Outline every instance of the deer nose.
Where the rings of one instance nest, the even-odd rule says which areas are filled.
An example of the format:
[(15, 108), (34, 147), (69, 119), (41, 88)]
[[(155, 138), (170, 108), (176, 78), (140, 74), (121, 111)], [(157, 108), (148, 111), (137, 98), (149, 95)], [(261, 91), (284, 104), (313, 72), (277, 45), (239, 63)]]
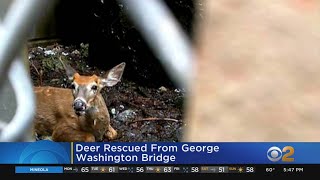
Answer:
[(73, 106), (73, 107), (75, 111), (82, 111), (86, 110), (86, 103), (80, 99), (78, 99), (74, 101)]

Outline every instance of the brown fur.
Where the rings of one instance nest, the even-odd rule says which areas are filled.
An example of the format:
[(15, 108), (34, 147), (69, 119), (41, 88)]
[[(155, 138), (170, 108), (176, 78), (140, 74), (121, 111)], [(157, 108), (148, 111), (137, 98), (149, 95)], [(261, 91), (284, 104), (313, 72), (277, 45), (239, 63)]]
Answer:
[(63, 88), (47, 87), (35, 87), (35, 92), (37, 100), (37, 108), (34, 125), (34, 132), (39, 137), (48, 137), (52, 136), (52, 140), (57, 141), (101, 141), (105, 138), (112, 139), (116, 138), (117, 134), (110, 124), (110, 119), (107, 107), (101, 94), (98, 94), (92, 103), (96, 106), (99, 111), (93, 115), (87, 116), (77, 116), (72, 107), (72, 103), (74, 99), (72, 94), (72, 90)]
[[(106, 138), (110, 140), (116, 138), (117, 133), (110, 124), (110, 118), (108, 110), (103, 97), (100, 92), (102, 88), (116, 85), (121, 79), (125, 66), (125, 62), (121, 63), (109, 70), (105, 77), (100, 77), (95, 75), (89, 76), (82, 76), (75, 71), (70, 65), (65, 64), (61, 61), (64, 66), (68, 78), (78, 85), (78, 87), (75, 86), (70, 89), (51, 87), (35, 87), (34, 90), (36, 97), (37, 106), (34, 124), (34, 132), (36, 139), (45, 139), (52, 136), (52, 141), (65, 141), (70, 142), (81, 141), (85, 142), (102, 141)], [(76, 113), (73, 106), (75, 98), (84, 98), (84, 105), (81, 110)]]

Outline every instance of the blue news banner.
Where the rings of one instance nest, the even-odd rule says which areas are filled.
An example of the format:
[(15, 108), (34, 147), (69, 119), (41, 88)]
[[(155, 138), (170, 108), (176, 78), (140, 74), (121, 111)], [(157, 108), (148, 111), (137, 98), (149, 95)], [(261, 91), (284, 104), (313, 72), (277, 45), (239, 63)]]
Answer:
[(111, 143), (107, 142), (95, 143), (61, 143), (43, 140), (35, 142), (4, 142), (0, 143), (0, 164), (49, 164), (53, 165), (58, 164), (108, 164), (112, 165), (129, 164), (154, 164), (158, 165), (179, 164), (198, 165), (215, 164), (320, 164), (320, 143), (274, 143), (270, 142), (252, 143), (214, 143), (216, 142), (204, 143), (170, 142), (149, 142), (145, 143), (139, 142), (124, 143), (116, 142)]

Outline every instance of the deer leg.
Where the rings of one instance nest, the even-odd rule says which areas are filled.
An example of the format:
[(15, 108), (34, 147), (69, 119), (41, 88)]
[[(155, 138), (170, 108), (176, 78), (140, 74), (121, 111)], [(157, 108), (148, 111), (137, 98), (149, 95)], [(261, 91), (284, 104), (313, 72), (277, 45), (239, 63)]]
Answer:
[(81, 131), (76, 131), (69, 134), (69, 133), (62, 132), (64, 133), (54, 133), (52, 137), (52, 140), (58, 142), (95, 142), (95, 138), (93, 134)]
[(107, 130), (105, 134), (105, 136), (108, 140), (112, 140), (116, 139), (118, 134), (116, 130), (110, 125), (109, 125)]
[(68, 126), (69, 125), (58, 125), (53, 132), (52, 136), (52, 140), (58, 142), (95, 142), (95, 136), (91, 133), (76, 129), (76, 128)]

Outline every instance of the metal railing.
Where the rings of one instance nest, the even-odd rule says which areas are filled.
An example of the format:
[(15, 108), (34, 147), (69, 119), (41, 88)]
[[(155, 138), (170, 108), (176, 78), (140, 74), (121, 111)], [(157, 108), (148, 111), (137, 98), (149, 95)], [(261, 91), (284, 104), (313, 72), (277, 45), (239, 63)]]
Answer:
[[(22, 49), (34, 25), (39, 21), (47, 7), (54, 5), (55, 0), (16, 0), (11, 2), (10, 8), (6, 12), (4, 19), (0, 26), (0, 94), (7, 79), (9, 79), (16, 101), (17, 106), (13, 118), (7, 122), (3, 119), (0, 113), (0, 141), (30, 141), (29, 128), (32, 125), (35, 112), (35, 100), (31, 78), (26, 65), (26, 58), (21, 55)], [(118, 0), (123, 3), (132, 19), (135, 22), (154, 52), (160, 59), (163, 66), (172, 79), (182, 88), (188, 89), (188, 83), (191, 79), (192, 71), (191, 69), (193, 56), (191, 45), (187, 37), (172, 14), (161, 0)], [(6, 6), (0, 6), (1, 9)]]
[(169, 74), (171, 79), (181, 88), (188, 89), (189, 83), (192, 77), (192, 67), (194, 67), (193, 60), (194, 56), (190, 41), (172, 13), (162, 0), (118, 0), (124, 4), (127, 11), (133, 21), (139, 29), (147, 42), (152, 49), (155, 55), (157, 55), (167, 73)]
[[(13, 92), (15, 96), (17, 106), (13, 118), (8, 122), (1, 120), (2, 116), (0, 114), (0, 141), (27, 141), (31, 139), (27, 132), (33, 121), (35, 110), (35, 102), (32, 83), (29, 75), (28, 68), (26, 68), (26, 61), (21, 52), (23, 47), (34, 24), (36, 24), (43, 14), (45, 9), (44, 7), (51, 6), (54, 1), (52, 0), (16, 0), (11, 2), (0, 25), (0, 94), (4, 85), (5, 80), (8, 79), (13, 89)], [(2, 9), (7, 6), (1, 6)]]

